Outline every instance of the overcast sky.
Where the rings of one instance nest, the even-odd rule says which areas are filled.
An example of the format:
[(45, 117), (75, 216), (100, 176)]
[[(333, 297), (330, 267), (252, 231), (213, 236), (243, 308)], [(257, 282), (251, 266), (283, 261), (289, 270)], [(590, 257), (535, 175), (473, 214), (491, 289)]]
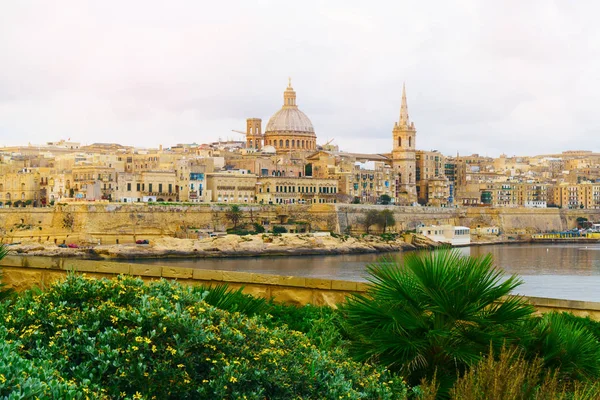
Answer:
[(283, 105), (282, 94), (291, 75), (300, 108), (312, 121), (320, 144), (332, 139), (342, 150), (381, 153), (392, 150), (391, 129), (399, 117), (402, 83), (406, 82), (409, 113), (417, 128), (417, 149), (437, 149), (446, 154), (540, 154), (577, 149), (600, 151), (600, 3), (593, 1), (342, 1), (125, 1), (36, 1), (3, 1), (0, 7), (0, 145), (35, 144), (69, 138), (83, 143), (110, 142), (147, 147), (242, 138), (231, 129), (244, 130), (246, 117), (262, 117), (264, 128), (269, 117)]

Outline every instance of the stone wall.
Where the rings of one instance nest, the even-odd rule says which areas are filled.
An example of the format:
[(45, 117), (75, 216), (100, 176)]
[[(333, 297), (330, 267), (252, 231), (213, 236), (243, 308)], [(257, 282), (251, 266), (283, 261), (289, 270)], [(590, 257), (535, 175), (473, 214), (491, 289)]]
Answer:
[[(8, 257), (0, 261), (3, 274), (3, 282), (19, 291), (37, 286), (43, 288), (55, 281), (64, 278), (69, 271), (84, 273), (90, 276), (110, 278), (120, 274), (137, 276), (148, 281), (164, 278), (176, 280), (184, 284), (205, 285), (227, 284), (232, 289), (243, 288), (244, 292), (259, 297), (272, 298), (276, 301), (297, 305), (313, 304), (335, 306), (343, 301), (351, 293), (367, 291), (367, 284), (358, 282), (324, 279), (212, 270), (112, 262), (49, 258), (36, 260), (35, 265), (30, 265), (26, 258)], [(535, 306), (538, 312), (563, 311), (571, 312), (579, 316), (589, 316), (596, 320), (600, 320), (600, 303), (531, 297), (528, 301)]]
[[(229, 224), (225, 215), (229, 205), (165, 206), (142, 204), (100, 203), (69, 203), (46, 208), (0, 208), (0, 236), (5, 243), (29, 240), (44, 242), (71, 242), (103, 244), (130, 243), (140, 238), (145, 239), (161, 236), (186, 237), (192, 229), (224, 230)], [(244, 216), (242, 222), (268, 222), (275, 224), (291, 220), (310, 224), (311, 230), (326, 230), (341, 233), (361, 233), (365, 230), (360, 221), (369, 209), (382, 210), (386, 208), (394, 213), (396, 224), (392, 229), (398, 231), (415, 229), (418, 224), (433, 225), (450, 224), (467, 226), (474, 228), (478, 226), (499, 226), (504, 233), (532, 233), (575, 228), (577, 217), (584, 217), (592, 221), (600, 221), (600, 210), (527, 209), (523, 208), (450, 208), (383, 206), (338, 204), (316, 204), (311, 206), (265, 206), (259, 205), (243, 206)]]

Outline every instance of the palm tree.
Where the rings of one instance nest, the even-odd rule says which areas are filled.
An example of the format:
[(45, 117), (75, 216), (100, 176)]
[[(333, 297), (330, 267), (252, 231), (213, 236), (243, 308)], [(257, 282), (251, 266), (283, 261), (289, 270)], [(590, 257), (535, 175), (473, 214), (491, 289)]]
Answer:
[[(0, 301), (4, 300), (10, 297), (14, 293), (14, 289), (6, 288), (6, 284), (2, 282), (2, 272), (0, 269)], [(6, 256), (7, 252), (6, 248), (2, 245), (0, 245), (0, 260), (1, 260)]]
[(505, 341), (510, 341), (521, 322), (532, 314), (533, 308), (520, 297), (504, 297), (521, 284), (521, 280), (513, 275), (502, 282), (502, 271), (494, 267), (491, 255), (477, 258), (462, 255), (456, 250), (443, 249), (433, 252), (407, 254), (402, 265), (392, 259), (382, 259), (368, 267), (370, 288), (366, 294), (353, 294), (341, 308), (346, 317), (347, 329), (352, 339), (350, 349), (357, 360), (371, 359), (403, 374), (412, 385), (418, 384), (422, 378), (431, 379), (435, 374), (441, 386), (441, 393), (446, 392), (458, 375), (464, 372), (468, 366), (477, 362), (491, 348), (500, 349)]
[(233, 228), (237, 230), (237, 226), (243, 215), (243, 212), (240, 206), (234, 204), (227, 210), (225, 214), (226, 218), (232, 222), (234, 226)]

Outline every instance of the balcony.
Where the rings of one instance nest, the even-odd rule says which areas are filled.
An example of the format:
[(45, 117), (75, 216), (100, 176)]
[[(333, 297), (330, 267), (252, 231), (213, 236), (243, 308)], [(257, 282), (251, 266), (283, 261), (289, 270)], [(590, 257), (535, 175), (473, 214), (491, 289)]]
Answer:
[(148, 196), (165, 197), (176, 197), (177, 195), (177, 193), (162, 192), (153, 192), (143, 191), (140, 193), (144, 196)]

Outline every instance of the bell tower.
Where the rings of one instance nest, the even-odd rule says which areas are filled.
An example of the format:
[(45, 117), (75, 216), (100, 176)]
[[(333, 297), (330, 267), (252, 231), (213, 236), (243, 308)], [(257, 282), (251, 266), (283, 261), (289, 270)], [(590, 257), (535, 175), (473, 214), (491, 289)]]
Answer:
[(246, 137), (246, 148), (250, 148), (254, 149), (258, 151), (262, 149), (262, 141), (263, 137), (262, 132), (262, 123), (261, 119), (257, 118), (247, 118)]
[(416, 130), (414, 125), (409, 118), (407, 104), (405, 85), (403, 85), (401, 105), (399, 121), (394, 123), (393, 136), (392, 166), (394, 171), (396, 186), (396, 203), (401, 204), (410, 205), (417, 201), (416, 186), (416, 167), (415, 146)]

